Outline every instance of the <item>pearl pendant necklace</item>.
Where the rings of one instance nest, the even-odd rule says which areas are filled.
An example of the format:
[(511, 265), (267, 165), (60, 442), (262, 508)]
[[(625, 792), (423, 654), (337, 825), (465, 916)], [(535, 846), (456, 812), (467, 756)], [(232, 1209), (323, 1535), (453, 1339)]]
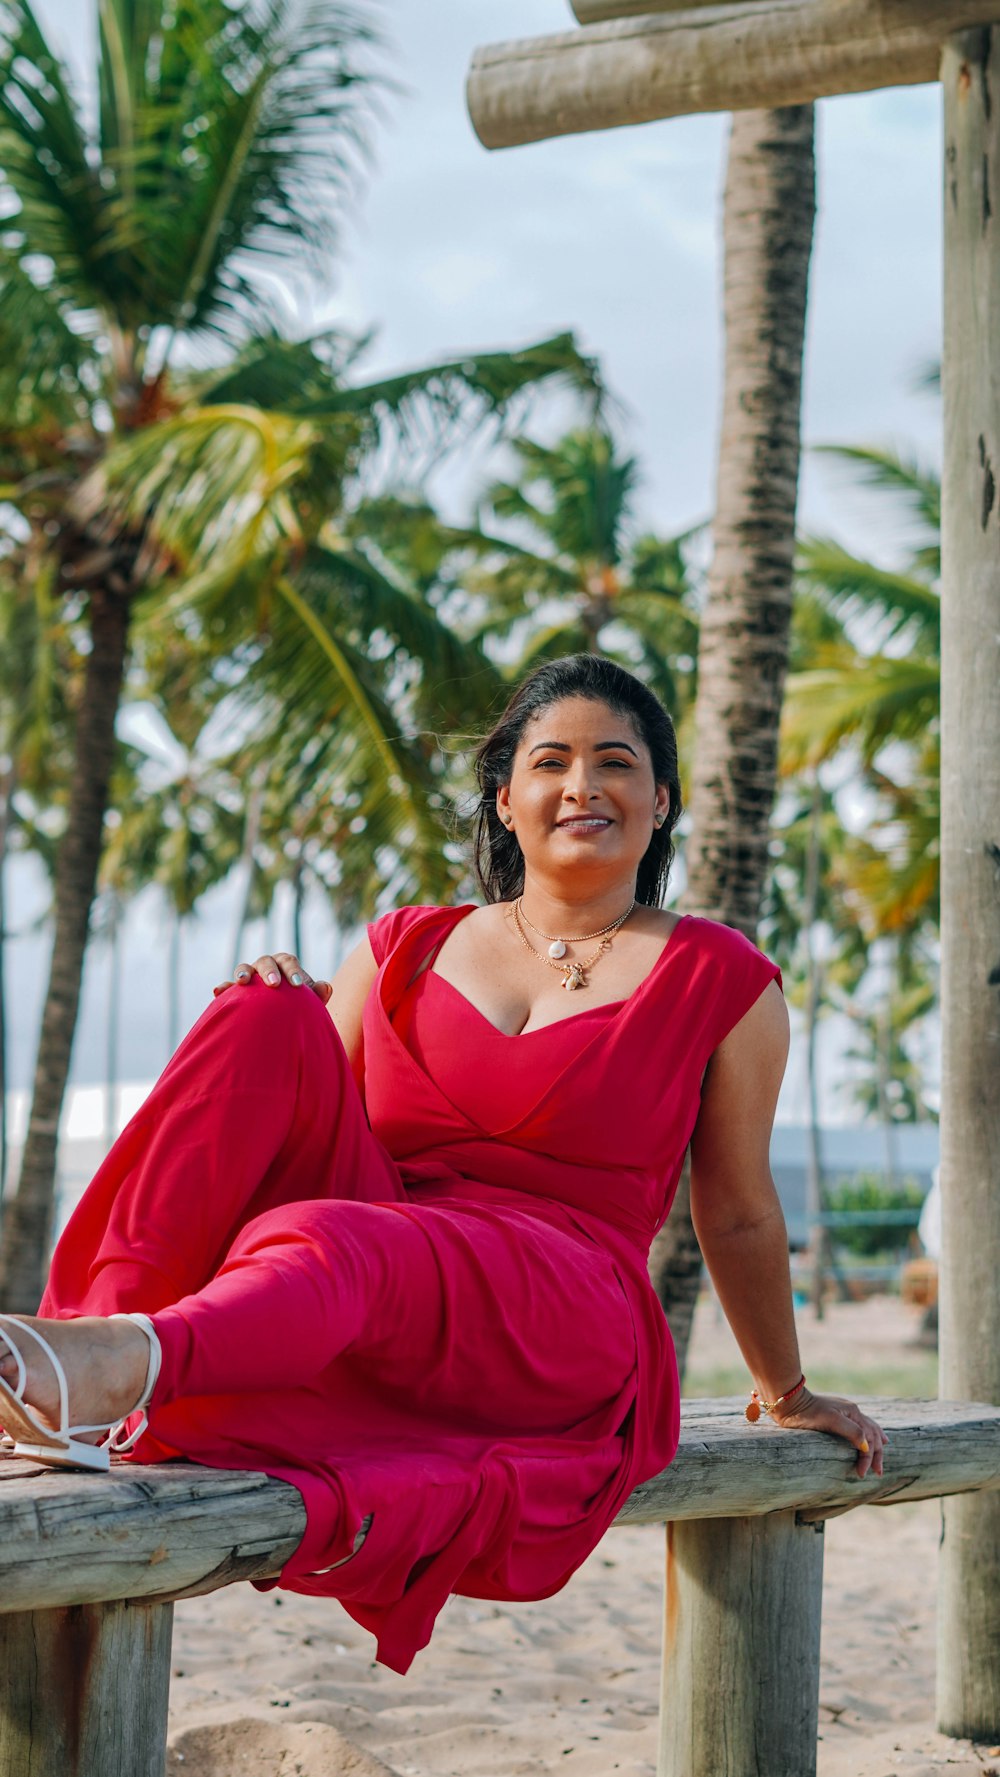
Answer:
[[(565, 938), (543, 933), (524, 915), (520, 896), (512, 904), (513, 923), (522, 944), (542, 961), (559, 971), (563, 977), (562, 985), (567, 992), (588, 986), (587, 973), (610, 946), (614, 936), (630, 915), (636, 904), (634, 900), (625, 912), (607, 926), (599, 931), (588, 934)], [(589, 942), (594, 939), (601, 940), (592, 955), (580, 961), (563, 962), (569, 944)], [(530, 942), (522, 928), (521, 921), (547, 943), (547, 954), (543, 956)]]

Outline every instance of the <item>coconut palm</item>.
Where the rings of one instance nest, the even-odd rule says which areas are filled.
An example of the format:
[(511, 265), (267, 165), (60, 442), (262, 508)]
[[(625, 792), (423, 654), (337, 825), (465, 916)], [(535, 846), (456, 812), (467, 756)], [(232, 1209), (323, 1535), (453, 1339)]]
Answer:
[[(724, 202), (726, 335), (723, 410), (711, 563), (700, 629), (689, 814), (692, 829), (684, 847), (687, 879), (681, 909), (720, 918), (753, 936), (766, 882), (771, 817), (776, 785), (779, 719), (788, 660), (800, 443), (802, 365), (809, 267), (815, 209), (814, 108), (806, 106), (737, 113), (732, 120)], [(683, 1369), (702, 1266), (691, 1220), (686, 1176), (650, 1259)]]
[(800, 598), (826, 611), (828, 628), (801, 651), (789, 679), (782, 728), (782, 769), (791, 773), (847, 752), (875, 798), (869, 840), (854, 838), (849, 849), (849, 890), (871, 937), (937, 921), (939, 873), (940, 653), (940, 484), (934, 475), (890, 452), (837, 447), (831, 454), (860, 466), (869, 484), (904, 507), (917, 527), (905, 564), (897, 571), (882, 569), (827, 539), (807, 539), (800, 548)]
[[(353, 192), (371, 128), (373, 38), (360, 9), (323, 0), (260, 0), (235, 9), (221, 0), (98, 0), (97, 117), (92, 131), (28, 0), (7, 0), (0, 22), (0, 158), (6, 219), (0, 250), (0, 485), (26, 527), (37, 562), (85, 633), (86, 674), (76, 716), (74, 769), (56, 871), (54, 944), (19, 1191), (5, 1217), (0, 1293), (12, 1309), (33, 1309), (42, 1283), (51, 1215), (57, 1127), (68, 1070), (114, 750), (114, 725), (138, 614), (229, 650), (243, 681), (275, 644), (312, 659), (317, 704), (354, 754), (351, 770), (393, 808), (385, 823), (424, 860), (432, 856), (433, 813), (412, 784), (416, 751), (390, 711), (383, 672), (338, 633), (337, 597), (355, 567), (335, 528), (349, 488), (388, 436), (417, 430), (423, 413), (433, 434), (508, 410), (524, 389), (553, 374), (593, 387), (594, 375), (565, 337), (516, 354), (483, 354), (373, 382), (362, 377), (356, 343), (339, 338), (284, 340), (268, 317), (261, 273), (293, 255), (325, 267), (343, 200)], [(322, 612), (311, 603), (306, 569), (327, 593)]]
[(480, 639), (517, 639), (519, 673), (541, 660), (576, 651), (603, 651), (642, 673), (681, 725), (693, 702), (698, 630), (697, 581), (689, 550), (695, 531), (667, 538), (643, 532), (636, 521), (635, 504), (639, 473), (636, 458), (620, 454), (614, 438), (603, 426), (573, 429), (549, 447), (525, 435), (512, 440), (515, 475), (492, 485), (484, 495), (479, 516), (483, 534), (495, 542), (491, 553), (478, 548), (479, 558), (464, 584), (483, 610), (475, 629)]

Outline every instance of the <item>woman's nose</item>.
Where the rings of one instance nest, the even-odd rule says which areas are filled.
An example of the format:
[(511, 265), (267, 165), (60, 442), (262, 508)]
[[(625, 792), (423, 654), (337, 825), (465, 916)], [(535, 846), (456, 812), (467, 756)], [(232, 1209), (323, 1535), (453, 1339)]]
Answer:
[(564, 783), (563, 792), (565, 798), (575, 803), (581, 803), (595, 799), (599, 794), (599, 789), (585, 772), (577, 774), (570, 774)]

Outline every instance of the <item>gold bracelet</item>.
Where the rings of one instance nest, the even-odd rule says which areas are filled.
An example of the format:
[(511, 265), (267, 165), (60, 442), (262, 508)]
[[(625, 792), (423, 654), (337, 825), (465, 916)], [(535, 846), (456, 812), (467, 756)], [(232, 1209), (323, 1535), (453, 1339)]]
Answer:
[(771, 1402), (764, 1400), (756, 1388), (751, 1391), (751, 1398), (745, 1410), (745, 1415), (748, 1421), (755, 1423), (759, 1420), (762, 1410), (770, 1415), (776, 1406), (796, 1395), (805, 1385), (806, 1379), (803, 1373), (794, 1386)]

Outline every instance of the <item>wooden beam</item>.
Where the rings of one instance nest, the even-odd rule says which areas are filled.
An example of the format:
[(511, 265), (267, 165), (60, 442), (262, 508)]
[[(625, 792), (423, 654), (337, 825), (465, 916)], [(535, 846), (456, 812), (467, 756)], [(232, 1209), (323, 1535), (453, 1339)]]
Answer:
[(752, 5), (730, 0), (726, 3), (588, 26), (574, 32), (485, 46), (474, 54), (467, 82), (467, 102), (474, 129), (486, 148), (501, 148), (568, 134), (626, 126), (677, 115), (787, 106), (837, 94), (936, 81), (942, 46), (950, 32), (1000, 19), (1000, 0), (759, 0)]
[(236, 1580), (264, 1578), (276, 1573), (293, 1554), (305, 1529), (305, 1510), (298, 1490), (257, 1473), (220, 1471), (185, 1463), (154, 1465), (119, 1464), (106, 1476), (40, 1470), (27, 1461), (0, 1454), (0, 1613), (126, 1599), (169, 1598), (212, 1590)]
[[(570, 4), (579, 23), (586, 24), (623, 17), (692, 11), (713, 6), (718, 8), (720, 0), (570, 0)], [(745, 10), (751, 10), (760, 5), (760, 0), (732, 0), (733, 4), (741, 5)]]
[[(1000, 31), (999, 27), (966, 33), (948, 42), (942, 65), (944, 108), (944, 317), (942, 370), (944, 457), (942, 522), (941, 945), (942, 1072), (941, 1137), (942, 1216), (940, 1387), (973, 1386), (979, 1399), (1000, 1403), (1000, 1299), (996, 1283), (1000, 1249), (1000, 709), (1000, 400), (995, 323), (1000, 305), (1000, 122)], [(938, 1719), (943, 1732), (993, 1742), (1000, 1736), (1000, 1495), (948, 1504), (943, 1511), (938, 1597)]]
[[(122, 1599), (163, 1599), (209, 1591), (239, 1580), (274, 1575), (293, 1554), (305, 1529), (305, 1511), (297, 1489), (259, 1474), (216, 1470), (189, 1463), (115, 1465), (108, 1476), (41, 1470), (35, 1464), (0, 1453), (0, 1614)], [(794, 1507), (818, 1512), (1000, 1485), (1000, 1409), (950, 1402), (864, 1401), (864, 1407), (893, 1437), (884, 1477), (857, 1478), (849, 1446), (827, 1434), (783, 1431), (768, 1421), (752, 1427), (744, 1418), (745, 1399), (683, 1402), (681, 1443), (673, 1464), (635, 1491), (619, 1513), (618, 1523), (753, 1516)]]

